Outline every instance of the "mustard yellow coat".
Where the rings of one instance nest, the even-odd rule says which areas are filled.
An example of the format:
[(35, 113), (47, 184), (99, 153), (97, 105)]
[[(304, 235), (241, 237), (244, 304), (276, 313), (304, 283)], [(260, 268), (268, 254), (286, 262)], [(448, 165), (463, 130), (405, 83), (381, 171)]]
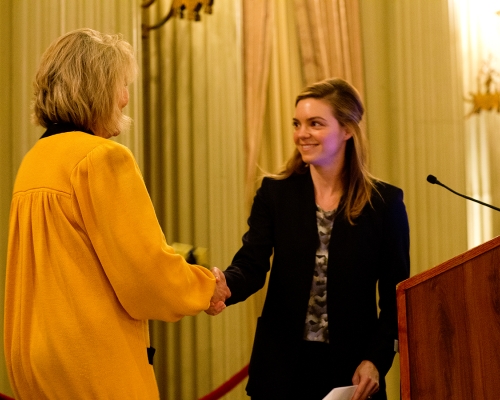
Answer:
[(11, 207), (6, 284), (4, 345), (10, 381), (17, 399), (141, 399), (159, 399), (153, 368), (149, 363), (146, 350), (149, 345), (148, 318), (174, 322), (187, 315), (194, 315), (207, 308), (215, 286), (214, 276), (205, 268), (188, 264), (167, 245), (136, 162), (127, 148), (113, 141), (81, 132), (68, 132), (40, 139), (24, 158), (16, 179)]

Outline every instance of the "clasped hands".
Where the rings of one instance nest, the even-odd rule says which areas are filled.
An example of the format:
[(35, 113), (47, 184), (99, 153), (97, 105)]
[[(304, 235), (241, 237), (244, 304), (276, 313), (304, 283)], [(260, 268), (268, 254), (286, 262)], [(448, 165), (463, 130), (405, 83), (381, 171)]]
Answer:
[(221, 270), (216, 267), (211, 268), (211, 270), (216, 279), (216, 285), (214, 293), (210, 301), (210, 306), (205, 312), (210, 315), (214, 316), (219, 314), (221, 312), (226, 308), (225, 301), (231, 296), (231, 292), (229, 288), (226, 283), (226, 280), (224, 274)]

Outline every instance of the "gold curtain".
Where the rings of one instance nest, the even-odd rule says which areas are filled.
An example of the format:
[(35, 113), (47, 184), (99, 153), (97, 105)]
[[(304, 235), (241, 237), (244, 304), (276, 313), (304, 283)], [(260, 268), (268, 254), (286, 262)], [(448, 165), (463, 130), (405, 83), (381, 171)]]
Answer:
[[(264, 110), (263, 137), (259, 152), (257, 174), (258, 178), (264, 172), (270, 172), (275, 173), (279, 171), (290, 156), (294, 150), (292, 120), (295, 106), (294, 105), (295, 97), (305, 85), (300, 48), (299, 35), (295, 7), (293, 2), (272, 1), (275, 16), (272, 31), (272, 48), (270, 60), (270, 69), (268, 83), (266, 87), (266, 106)], [(253, 185), (258, 186), (258, 180)]]
[[(249, 48), (244, 50), (245, 90), (245, 128), (247, 149), (252, 148), (251, 152), (247, 151), (245, 155), (247, 163), (245, 192), (246, 206), (245, 212), (247, 216), (255, 193), (263, 173), (278, 171), (292, 152), (294, 145), (291, 134), (294, 105), (294, 98), (303, 86), (302, 70), (295, 13), (293, 2), (276, 1), (256, 2), (252, 0), (243, 0), (244, 9), (243, 20), (243, 29), (244, 41)], [(267, 288), (265, 288), (247, 300), (248, 305), (246, 319), (248, 321), (249, 337), (252, 342), (257, 318), (261, 312)], [(263, 39), (262, 24), (266, 25), (265, 39)]]
[(363, 52), (365, 63), (367, 118), (368, 131), (372, 152), (372, 169), (377, 176), (403, 188), (410, 222), (412, 275), (423, 271), (467, 250), (467, 240), (466, 201), (435, 185), (430, 185), (426, 180), (427, 174), (434, 174), (440, 181), (464, 194), (466, 185), (464, 118), (464, 94), (462, 86), (460, 48), (449, 0), (384, 2), (385, 7), (379, 7), (369, 0), (360, 0), (363, 31)]
[[(295, 0), (295, 10), (300, 42), (300, 50), (302, 61), (302, 68), (306, 85), (331, 77), (339, 77), (345, 79), (356, 87), (364, 102), (364, 84), (361, 29), (359, 4), (358, 0), (326, 0), (322, 1), (310, 0)], [(366, 130), (366, 118), (361, 121), (361, 129)]]
[(303, 67), (307, 85), (329, 77), (340, 77), (345, 79), (355, 86), (363, 94), (363, 67), (361, 49), (361, 35), (358, 0), (328, 0), (324, 1), (304, 0), (295, 0), (295, 6), (300, 38)]
[[(225, 268), (240, 245), (245, 225), (244, 198), (244, 148), (242, 42), (242, 7), (240, 2), (229, 0), (214, 1), (213, 14), (200, 13), (201, 21), (197, 22), (176, 18), (171, 19), (161, 28), (151, 32), (148, 40), (144, 42), (144, 54), (149, 53), (149, 71), (145, 71), (144, 94), (148, 128), (144, 138), (145, 160), (145, 178), (168, 243), (179, 242), (209, 249), (210, 265)], [(176, 323), (152, 322), (150, 328), (152, 345), (158, 349), (155, 358), (155, 369), (162, 399), (197, 399), (219, 386), (249, 362), (253, 329), (248, 327), (247, 310), (250, 302), (230, 307), (217, 317), (209, 317), (203, 313), (195, 317), (187, 317)], [(171, 1), (158, 1), (145, 12), (145, 18), (152, 24), (160, 20), (170, 9)], [(224, 398), (228, 399), (241, 399), (244, 395), (245, 381)]]
[[(289, 135), (294, 106), (294, 98), (305, 85), (327, 77), (340, 76), (354, 82), (362, 93), (363, 89), (358, 1), (330, 1), (316, 2), (308, 0), (296, 0), (295, 2), (267, 1), (257, 2), (244, 0), (244, 27), (245, 47), (244, 51), (245, 79), (245, 110), (247, 145), (247, 195), (250, 201), (253, 196), (260, 170), (275, 172), (280, 168), (293, 149), (293, 143)], [(332, 21), (339, 22), (342, 26), (336, 28)]]
[[(376, 163), (383, 176), (400, 181), (407, 187), (407, 200), (414, 205), (410, 210), (410, 221), (412, 228), (412, 273), (417, 273), (492, 238), (500, 233), (500, 216), (486, 207), (459, 198), (441, 188), (429, 185), (425, 180), (426, 174), (435, 174), (441, 181), (459, 192), (496, 205), (500, 204), (500, 193), (496, 185), (500, 149), (496, 138), (500, 125), (500, 119), (497, 112), (484, 110), (465, 119), (472, 108), (471, 93), (485, 92), (485, 62), (491, 58), (491, 66), (499, 70), (500, 48), (496, 40), (500, 32), (500, 19), (494, 4), (486, 0), (474, 1), (467, 0), (426, 2), (418, 3), (407, 1), (382, 9), (375, 7), (367, 0), (363, 0), (364, 53), (371, 68), (366, 69), (366, 81), (371, 82), (372, 90), (368, 96), (370, 133), (378, 138), (371, 143), (377, 147), (375, 153), (382, 155), (391, 149), (394, 155), (390, 161)], [(380, 26), (387, 27), (383, 33)]]
[[(249, 205), (258, 184), (257, 178), (262, 171), (277, 172), (292, 153), (293, 147), (291, 124), (293, 114), (295, 97), (305, 85), (330, 77), (342, 77), (354, 84), (362, 95), (363, 91), (363, 76), (359, 12), (358, 1), (333, 0), (317, 1), (309, 0), (253, 2), (248, 0), (243, 3), (248, 4), (244, 32), (252, 49), (245, 51), (246, 89), (246, 132), (248, 147), (251, 151), (247, 153), (246, 196)], [(261, 58), (254, 57), (260, 52)], [(267, 26), (263, 34), (262, 26)], [(259, 31), (262, 36), (259, 44)], [(261, 18), (260, 23), (254, 18)]]
[(255, 188), (256, 172), (256, 167), (262, 143), (264, 115), (266, 104), (266, 95), (268, 86), (270, 62), (273, 40), (274, 14), (274, 2), (268, 1), (255, 1), (243, 0), (243, 49), (244, 69), (245, 119), (246, 143), (245, 149), (246, 163), (246, 185), (245, 189), (248, 211), (250, 208)]
[[(462, 67), (460, 71), (462, 80), (464, 99), (470, 100), (463, 102), (463, 115), (469, 114), (473, 108), (472, 93), (486, 93), (488, 88), (492, 93), (500, 91), (498, 76), (500, 69), (500, 46), (497, 41), (500, 36), (500, 17), (497, 13), (500, 9), (500, 4), (485, 0), (461, 0), (450, 3), (450, 10), (453, 17), (451, 21), (456, 32), (455, 39), (458, 48), (457, 57)], [(482, 109), (479, 113), (470, 115), (465, 121), (464, 137), (465, 135), (466, 194), (484, 202), (500, 206), (500, 191), (496, 183), (500, 178), (500, 147), (498, 137), (500, 130), (500, 116), (497, 109), (489, 110)], [(468, 243), (469, 247), (474, 247), (500, 234), (500, 214), (487, 207), (467, 201)], [(493, 80), (493, 87), (486, 88), (489, 71)]]
[[(370, 141), (372, 170), (375, 175), (402, 188), (405, 194), (405, 202), (409, 217), (411, 244), (410, 248), (411, 274), (415, 275), (467, 250), (466, 201), (455, 196), (444, 189), (426, 182), (427, 174), (434, 174), (439, 180), (460, 192), (464, 193), (466, 179), (463, 93), (461, 82), (461, 61), (458, 57), (460, 47), (453, 24), (454, 17), (449, 8), (450, 1), (444, 0), (383, 2), (383, 6), (370, 0), (360, 0), (365, 82), (365, 100), (367, 108), (367, 131)], [(388, 399), (399, 399), (399, 373), (399, 358), (396, 356), (395, 365), (388, 375)]]

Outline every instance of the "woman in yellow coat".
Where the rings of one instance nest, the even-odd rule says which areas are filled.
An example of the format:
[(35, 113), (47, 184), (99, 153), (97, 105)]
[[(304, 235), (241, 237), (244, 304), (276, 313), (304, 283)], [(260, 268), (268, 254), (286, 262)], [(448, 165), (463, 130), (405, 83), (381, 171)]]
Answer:
[[(131, 122), (121, 111), (128, 102), (127, 84), (135, 78), (137, 67), (131, 46), (118, 35), (105, 35), (89, 29), (81, 29), (67, 34), (56, 40), (44, 54), (35, 79), (34, 121), (48, 130), (25, 156), (16, 178), (11, 206), (6, 285), (4, 343), (10, 381), (17, 399), (159, 399), (158, 391), (152, 367), (153, 350), (149, 345), (148, 319), (175, 321), (187, 315), (194, 315), (209, 308), (210, 301), (223, 300), (229, 295), (222, 282), (216, 285), (214, 274), (202, 267), (188, 264), (166, 243), (140, 172), (132, 154), (126, 147), (107, 139), (120, 133)], [(219, 301), (216, 305), (220, 311), (225, 305)]]

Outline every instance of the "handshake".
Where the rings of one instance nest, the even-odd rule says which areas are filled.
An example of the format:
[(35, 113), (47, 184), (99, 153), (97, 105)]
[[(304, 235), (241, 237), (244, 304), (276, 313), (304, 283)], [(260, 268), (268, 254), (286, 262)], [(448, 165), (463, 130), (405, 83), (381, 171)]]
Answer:
[(225, 301), (231, 296), (231, 292), (228, 286), (227, 286), (225, 277), (223, 272), (217, 267), (210, 268), (216, 279), (216, 287), (213, 295), (210, 301), (210, 306), (205, 312), (209, 315), (216, 316), (226, 308)]

